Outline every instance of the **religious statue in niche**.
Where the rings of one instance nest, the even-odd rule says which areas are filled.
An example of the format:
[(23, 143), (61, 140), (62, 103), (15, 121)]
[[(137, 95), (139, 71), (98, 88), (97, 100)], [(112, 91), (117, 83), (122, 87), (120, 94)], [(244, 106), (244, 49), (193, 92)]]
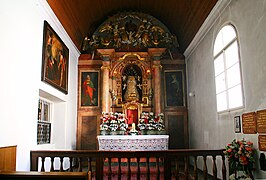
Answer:
[(127, 85), (126, 91), (124, 97), (126, 101), (130, 101), (137, 100), (138, 102), (139, 98), (139, 95), (137, 89), (137, 83), (134, 76), (128, 76)]
[(130, 101), (137, 101), (141, 100), (142, 96), (142, 74), (141, 70), (137, 65), (131, 64), (132, 65), (127, 65), (124, 69), (122, 75), (122, 93), (123, 101), (129, 102)]

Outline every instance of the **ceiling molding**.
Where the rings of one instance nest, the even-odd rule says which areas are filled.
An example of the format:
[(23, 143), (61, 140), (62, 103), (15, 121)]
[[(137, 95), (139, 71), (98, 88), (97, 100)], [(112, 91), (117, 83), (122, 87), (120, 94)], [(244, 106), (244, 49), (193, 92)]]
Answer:
[(194, 51), (195, 49), (213, 26), (215, 21), (219, 18), (221, 14), (228, 5), (230, 4), (231, 0), (219, 0), (214, 7), (204, 22), (195, 36), (184, 53), (185, 59), (188, 60), (190, 56)]

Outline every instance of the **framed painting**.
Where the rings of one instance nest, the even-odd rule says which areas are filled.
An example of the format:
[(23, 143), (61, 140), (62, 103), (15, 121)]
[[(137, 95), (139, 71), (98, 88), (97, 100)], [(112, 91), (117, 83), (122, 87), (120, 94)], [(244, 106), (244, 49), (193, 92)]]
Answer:
[(236, 133), (241, 133), (241, 123), (240, 116), (235, 116), (234, 118), (235, 132)]
[(68, 93), (68, 74), (69, 54), (69, 50), (65, 44), (48, 23), (47, 21), (44, 21), (43, 38), (43, 42), (42, 63), (42, 81), (43, 81), (49, 84), (55, 88), (66, 94)]
[(79, 90), (80, 94), (79, 95), (80, 98), (79, 103), (80, 108), (87, 107), (98, 107), (99, 105), (99, 71), (92, 71), (84, 70), (80, 70), (79, 80), (80, 79), (79, 85), (80, 83)]
[(180, 106), (184, 106), (184, 80), (183, 71), (181, 70), (166, 70), (164, 71), (164, 75), (165, 99), (165, 103), (166, 107)]

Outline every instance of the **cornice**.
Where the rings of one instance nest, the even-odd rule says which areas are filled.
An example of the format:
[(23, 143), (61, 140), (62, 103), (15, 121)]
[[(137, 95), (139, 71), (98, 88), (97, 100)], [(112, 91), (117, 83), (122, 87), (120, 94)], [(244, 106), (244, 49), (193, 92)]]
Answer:
[(228, 5), (230, 4), (231, 0), (218, 0), (218, 1), (206, 19), (193, 39), (188, 47), (184, 53), (185, 59), (189, 59), (190, 55), (194, 52), (195, 49), (206, 35), (211, 28), (214, 24), (216, 20), (217, 20)]

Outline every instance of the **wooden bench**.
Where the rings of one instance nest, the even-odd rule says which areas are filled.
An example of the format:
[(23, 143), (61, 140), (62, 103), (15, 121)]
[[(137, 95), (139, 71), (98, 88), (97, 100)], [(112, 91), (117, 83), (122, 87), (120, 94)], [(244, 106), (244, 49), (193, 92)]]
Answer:
[(49, 179), (58, 180), (62, 179), (81, 180), (90, 180), (90, 173), (84, 172), (38, 172), (32, 171), (28, 172), (18, 171), (0, 171), (0, 179), (3, 180), (14, 180), (18, 179), (23, 180), (40, 180)]

